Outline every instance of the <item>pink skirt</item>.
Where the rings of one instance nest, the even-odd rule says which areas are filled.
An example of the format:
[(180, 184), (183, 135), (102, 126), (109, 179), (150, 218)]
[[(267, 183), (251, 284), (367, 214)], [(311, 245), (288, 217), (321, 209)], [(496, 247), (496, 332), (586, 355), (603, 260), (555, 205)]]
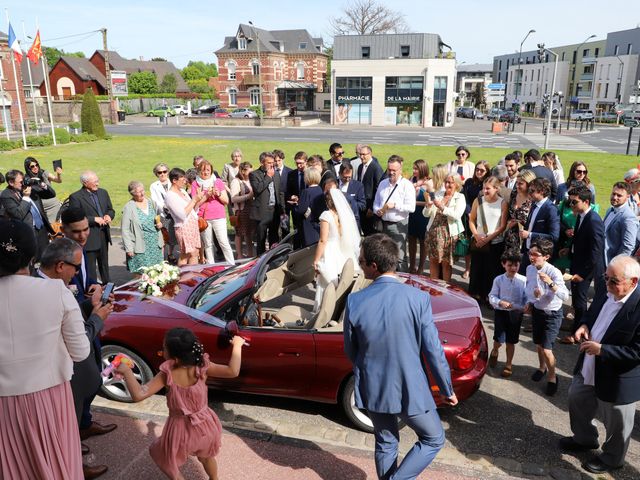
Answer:
[(66, 479), (75, 480), (83, 480), (83, 472), (79, 432), (70, 385), (68, 381), (59, 385), (33, 393), (0, 398), (0, 478), (15, 480), (29, 480), (33, 479), (48, 480)]
[(201, 248), (201, 241), (197, 218), (192, 215), (188, 215), (188, 217), (180, 227), (176, 227), (175, 230), (176, 237), (179, 246), (180, 252), (185, 254), (197, 251)]

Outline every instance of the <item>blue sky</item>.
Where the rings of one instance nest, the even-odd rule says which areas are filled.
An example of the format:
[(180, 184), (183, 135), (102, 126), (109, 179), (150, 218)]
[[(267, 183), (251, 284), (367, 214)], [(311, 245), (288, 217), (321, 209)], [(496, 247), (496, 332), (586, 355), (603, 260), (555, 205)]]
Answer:
[[(108, 29), (109, 48), (128, 58), (165, 57), (181, 68), (190, 60), (217, 61), (212, 52), (221, 47), (225, 36), (235, 34), (237, 25), (252, 20), (259, 28), (276, 29), (306, 28), (315, 36), (323, 36), (327, 45), (332, 43), (328, 18), (339, 14), (346, 0), (323, 0), (319, 2), (304, 0), (268, 0), (218, 1), (112, 0), (108, 2), (85, 2), (66, 0), (6, 0), (3, 4), (8, 11), (17, 36), (22, 40), (22, 21), (29, 35), (33, 35), (38, 19), (44, 44), (70, 51), (84, 51), (88, 56), (103, 45), (100, 33), (55, 40), (49, 40), (92, 31), (104, 27)], [(474, 63), (491, 63), (493, 55), (517, 51), (523, 37), (530, 28), (536, 30), (525, 43), (523, 50), (534, 49), (537, 42), (544, 42), (549, 46), (579, 43), (592, 34), (603, 40), (607, 32), (635, 28), (640, 22), (640, 8), (632, 6), (635, 0), (530, 0), (456, 1), (410, 0), (388, 0), (382, 3), (405, 14), (411, 32), (437, 33), (455, 50), (459, 62)], [(7, 32), (6, 21), (2, 21), (0, 30)]]

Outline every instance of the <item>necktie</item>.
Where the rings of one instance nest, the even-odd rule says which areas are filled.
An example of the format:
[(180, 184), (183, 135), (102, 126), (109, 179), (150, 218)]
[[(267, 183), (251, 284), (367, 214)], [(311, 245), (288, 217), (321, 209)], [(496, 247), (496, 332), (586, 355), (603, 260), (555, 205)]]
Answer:
[(368, 164), (363, 164), (362, 167), (360, 178), (361, 183), (365, 175), (366, 170), (368, 166)]
[(303, 173), (299, 171), (298, 174), (299, 192), (299, 193), (303, 190), (305, 186), (304, 181), (304, 177)]
[(574, 238), (576, 233), (577, 233), (581, 223), (582, 216), (580, 215), (578, 215), (576, 222), (576, 224), (574, 230)]
[(37, 207), (33, 202), (34, 201), (30, 202), (30, 211), (33, 219), (33, 223), (34, 227), (38, 230), (41, 229), (44, 225), (42, 217)]
[(94, 192), (90, 192), (90, 195), (98, 213), (99, 218), (104, 216), (97, 196)]

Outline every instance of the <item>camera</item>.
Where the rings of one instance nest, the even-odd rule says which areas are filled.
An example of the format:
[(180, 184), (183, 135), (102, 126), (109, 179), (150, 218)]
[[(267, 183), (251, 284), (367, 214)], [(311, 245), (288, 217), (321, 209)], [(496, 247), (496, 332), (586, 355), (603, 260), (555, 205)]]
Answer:
[(23, 188), (37, 185), (41, 183), (41, 179), (37, 177), (32, 177), (30, 178), (24, 177), (22, 184), (23, 184)]

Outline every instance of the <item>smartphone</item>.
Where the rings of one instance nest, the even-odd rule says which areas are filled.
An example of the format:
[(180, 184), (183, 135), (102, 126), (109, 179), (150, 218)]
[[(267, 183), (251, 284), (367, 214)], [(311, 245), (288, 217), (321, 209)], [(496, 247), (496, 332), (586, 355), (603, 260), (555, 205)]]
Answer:
[(429, 196), (432, 202), (433, 201), (435, 200), (435, 192), (431, 191), (433, 192), (428, 192), (429, 194)]
[(101, 298), (100, 300), (102, 305), (104, 305), (109, 302), (109, 298), (113, 291), (114, 286), (114, 282), (110, 282), (105, 285), (105, 286), (102, 293)]
[(62, 168), (62, 160), (60, 159), (56, 159), (58, 160), (53, 160), (53, 167), (54, 173), (57, 168)]

